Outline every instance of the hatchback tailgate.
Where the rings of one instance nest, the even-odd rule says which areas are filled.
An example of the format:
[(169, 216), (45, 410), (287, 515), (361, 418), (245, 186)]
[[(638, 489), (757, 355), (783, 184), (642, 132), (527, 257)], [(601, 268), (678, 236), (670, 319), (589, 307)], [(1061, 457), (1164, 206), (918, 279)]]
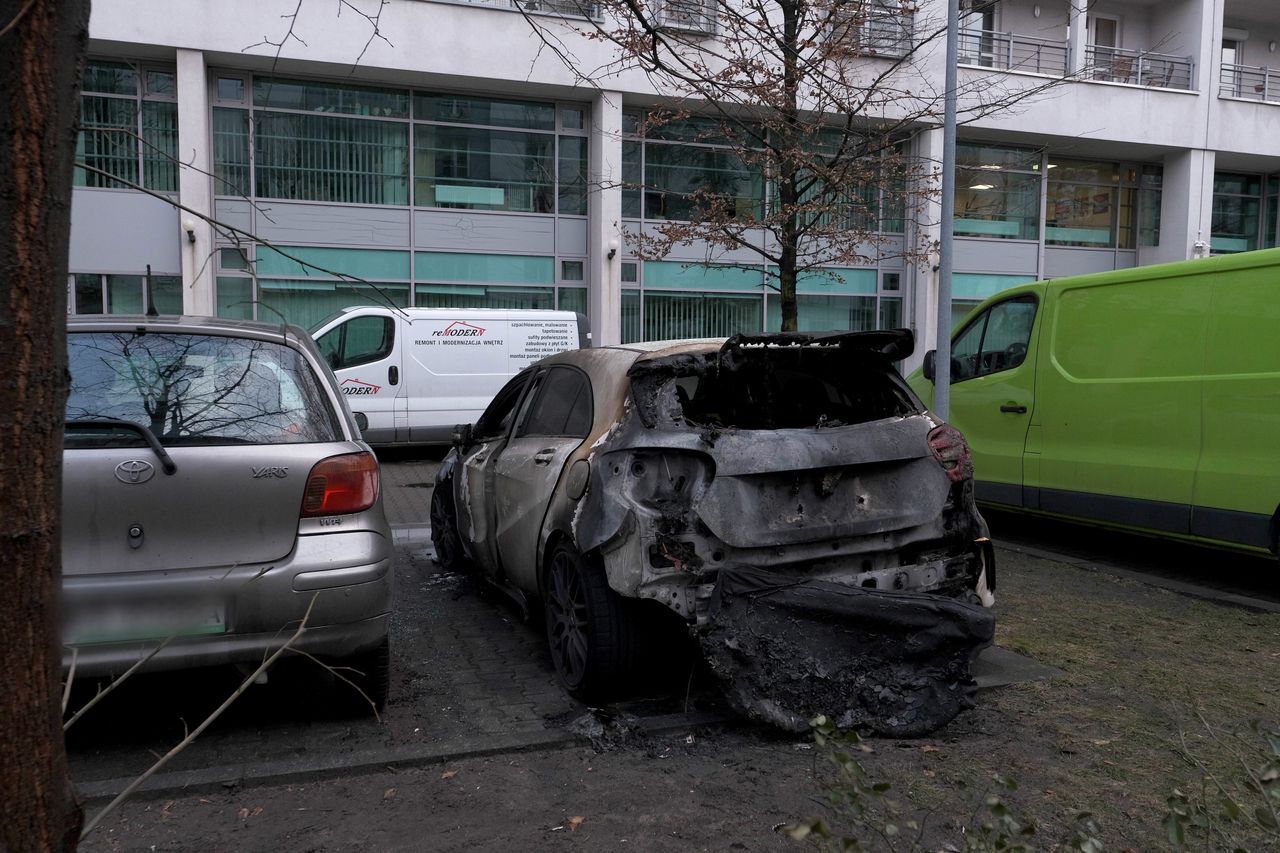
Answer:
[(159, 461), (147, 447), (69, 448), (64, 453), (62, 511), (64, 573), (69, 576), (127, 572), (145, 572), (269, 563), (287, 557), (294, 548), (307, 476), (317, 460), (315, 444), (169, 447), (176, 471), (166, 475)]

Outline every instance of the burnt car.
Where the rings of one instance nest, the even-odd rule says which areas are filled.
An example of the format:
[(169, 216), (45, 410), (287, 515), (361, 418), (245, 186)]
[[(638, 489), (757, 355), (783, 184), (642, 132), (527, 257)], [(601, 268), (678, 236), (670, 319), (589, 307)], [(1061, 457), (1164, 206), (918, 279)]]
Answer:
[[(195, 317), (111, 316), (75, 317), (68, 320), (70, 391), (66, 406), (62, 501), (63, 612), (64, 671), (83, 677), (116, 677), (141, 661), (143, 670), (160, 671), (229, 664), (253, 668), (288, 641), (305, 617), (308, 623), (292, 649), (346, 667), (338, 673), (381, 707), (388, 690), (392, 536), (382, 508), (378, 462), (362, 437), (332, 374), (309, 336), (297, 327)], [(334, 679), (340, 706), (369, 708), (359, 694)]]
[(509, 381), (475, 425), (462, 425), (438, 474), (430, 511), (437, 560), (448, 569), (472, 568), (544, 614), (552, 661), (565, 688), (587, 699), (625, 686), (639, 652), (654, 639), (643, 609), (661, 606), (681, 616), (739, 709), (792, 730), (802, 730), (815, 713), (887, 733), (920, 734), (947, 722), (966, 704), (970, 662), (993, 636), (994, 564), (987, 526), (975, 506), (970, 455), (962, 434), (927, 411), (893, 366), (914, 346), (909, 330), (851, 333), (739, 335), (726, 340), (646, 343), (581, 350), (547, 357)]

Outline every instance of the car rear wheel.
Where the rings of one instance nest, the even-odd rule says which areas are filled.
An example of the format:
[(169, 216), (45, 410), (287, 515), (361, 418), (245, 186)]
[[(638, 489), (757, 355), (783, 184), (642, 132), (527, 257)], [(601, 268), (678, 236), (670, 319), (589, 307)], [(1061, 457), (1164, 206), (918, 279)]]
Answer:
[(430, 508), (431, 538), (435, 551), (436, 563), (446, 571), (455, 572), (467, 571), (469, 565), (462, 547), (461, 538), (458, 531), (456, 511), (450, 490), (452, 483), (447, 480), (436, 485), (432, 493)]
[(553, 550), (548, 569), (545, 599), (546, 629), (551, 656), (559, 679), (570, 693), (580, 698), (598, 698), (614, 690), (633, 669), (636, 644), (635, 620), (628, 603), (609, 587), (603, 570), (586, 559), (570, 544), (562, 543)]

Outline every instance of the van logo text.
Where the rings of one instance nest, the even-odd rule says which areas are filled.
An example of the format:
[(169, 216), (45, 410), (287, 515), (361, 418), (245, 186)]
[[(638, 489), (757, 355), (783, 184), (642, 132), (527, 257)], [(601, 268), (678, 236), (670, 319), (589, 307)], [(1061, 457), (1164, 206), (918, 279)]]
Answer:
[(485, 328), (466, 323), (462, 321), (455, 321), (442, 330), (437, 330), (432, 332), (432, 336), (443, 337), (479, 337), (484, 335)]
[(354, 379), (345, 379), (340, 385), (342, 393), (349, 396), (356, 396), (375, 395), (380, 391), (381, 386)]

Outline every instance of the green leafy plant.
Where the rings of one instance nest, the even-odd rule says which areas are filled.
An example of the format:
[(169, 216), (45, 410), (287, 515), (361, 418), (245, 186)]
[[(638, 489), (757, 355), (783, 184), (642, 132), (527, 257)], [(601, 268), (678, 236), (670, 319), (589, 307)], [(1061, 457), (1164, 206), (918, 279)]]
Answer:
[[(812, 844), (819, 850), (846, 853), (877, 850), (900, 851), (923, 851), (935, 848), (925, 846), (926, 816), (918, 820), (905, 814), (901, 805), (890, 796), (891, 784), (873, 779), (855, 755), (867, 749), (856, 731), (841, 731), (826, 717), (820, 716), (811, 721), (815, 743), (834, 767), (834, 777), (825, 784), (829, 821), (818, 817), (778, 827), (795, 839)], [(968, 853), (1024, 853), (1033, 849), (1030, 844), (1037, 831), (1036, 822), (1017, 815), (1005, 801), (1005, 794), (1018, 789), (1014, 780), (995, 774), (991, 788), (984, 794), (974, 811), (958, 828), (959, 838), (943, 848)], [(1065, 846), (1080, 853), (1101, 853), (1103, 848), (1091, 813), (1078, 814), (1076, 830)]]
[(1168, 810), (1163, 821), (1170, 844), (1177, 849), (1192, 849), (1248, 851), (1251, 843), (1259, 850), (1280, 848), (1280, 728), (1254, 721), (1245, 732), (1223, 730), (1210, 723), (1201, 712), (1196, 715), (1207, 733), (1217, 758), (1225, 757), (1236, 772), (1214, 771), (1206, 759), (1190, 748), (1184, 731), (1181, 738), (1183, 755), (1199, 772), (1199, 785), (1186, 791), (1175, 787), (1166, 800)]

